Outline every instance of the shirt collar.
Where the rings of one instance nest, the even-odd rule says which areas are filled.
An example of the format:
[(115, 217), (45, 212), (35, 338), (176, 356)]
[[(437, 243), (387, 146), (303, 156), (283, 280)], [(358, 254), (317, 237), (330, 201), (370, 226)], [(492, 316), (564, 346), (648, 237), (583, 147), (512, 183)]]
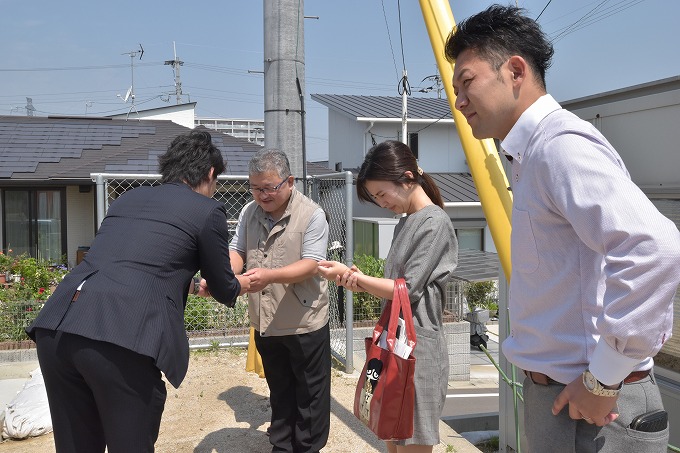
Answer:
[(504, 153), (521, 162), (528, 145), (529, 141), (540, 122), (551, 113), (562, 108), (549, 93), (537, 99), (531, 106), (524, 111), (505, 138), (500, 144)]

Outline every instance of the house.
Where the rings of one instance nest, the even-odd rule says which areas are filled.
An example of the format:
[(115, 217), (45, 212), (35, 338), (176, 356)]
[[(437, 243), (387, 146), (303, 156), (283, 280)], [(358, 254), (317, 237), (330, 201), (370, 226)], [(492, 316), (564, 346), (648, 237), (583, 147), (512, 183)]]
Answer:
[[(422, 98), (407, 98), (407, 123), (408, 143), (418, 160), (420, 166), (433, 177), (440, 189), (445, 203), (445, 209), (453, 221), (461, 248), (495, 252), (495, 248), (465, 159), (465, 155), (456, 130), (448, 101), (444, 99)], [(328, 165), (334, 169), (356, 170), (361, 164), (367, 151), (376, 143), (390, 139), (402, 140), (402, 97), (311, 94), (312, 99), (328, 107), (329, 137)], [(354, 209), (355, 223), (355, 248), (358, 253), (367, 253), (384, 258), (391, 241), (393, 228), (396, 223), (390, 212), (373, 205), (358, 202), (355, 195)]]
[[(96, 197), (91, 173), (158, 174), (157, 157), (165, 151), (172, 140), (189, 129), (167, 120), (129, 120), (105, 118), (31, 117), (5, 116), (0, 119), (0, 232), (3, 250), (12, 249), (14, 254), (27, 253), (38, 258), (59, 262), (65, 255), (70, 266), (75, 265), (78, 247), (90, 245), (96, 231)], [(261, 147), (253, 143), (211, 130), (214, 142), (222, 151), (227, 163), (226, 174), (247, 175), (247, 165), (253, 153)]]

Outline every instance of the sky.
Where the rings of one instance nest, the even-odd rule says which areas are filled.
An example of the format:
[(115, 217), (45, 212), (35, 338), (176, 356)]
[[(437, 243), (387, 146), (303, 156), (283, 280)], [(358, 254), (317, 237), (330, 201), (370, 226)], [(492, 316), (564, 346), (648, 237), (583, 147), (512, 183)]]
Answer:
[[(264, 119), (263, 42), (263, 0), (204, 0), (198, 3), (151, 0), (84, 1), (0, 0), (0, 115), (26, 115), (26, 97), (31, 97), (36, 116), (59, 115), (108, 115), (128, 112), (132, 103), (122, 99), (134, 81), (135, 109), (158, 108), (176, 103), (173, 68), (163, 62), (174, 59), (173, 45), (182, 64), (180, 71), (184, 102), (196, 102), (196, 116), (253, 119)], [(304, 0), (304, 32), (306, 132), (307, 160), (326, 160), (328, 144), (328, 109), (310, 98), (312, 93), (399, 96), (397, 89), (404, 67), (407, 71), (412, 97), (437, 97), (437, 90), (425, 90), (435, 84), (428, 77), (438, 74), (418, 0)], [(680, 75), (677, 19), (680, 15), (680, 0), (512, 0), (540, 23), (555, 46), (555, 55), (547, 76), (548, 91), (560, 102)], [(481, 0), (449, 0), (455, 21), (460, 21), (495, 2)]]

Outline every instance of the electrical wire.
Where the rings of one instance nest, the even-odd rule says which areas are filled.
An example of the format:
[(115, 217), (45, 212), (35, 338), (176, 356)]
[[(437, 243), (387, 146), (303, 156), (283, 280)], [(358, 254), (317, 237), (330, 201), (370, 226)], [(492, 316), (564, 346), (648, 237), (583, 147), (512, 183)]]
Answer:
[(389, 44), (392, 57), (395, 71), (396, 78), (399, 79), (398, 68), (397, 70), (396, 59), (394, 53), (389, 26), (388, 22), (384, 5), (384, 0), (381, 0), (382, 7), (383, 13), (384, 18), (387, 31)]
[(552, 41), (558, 40), (561, 36), (565, 36), (571, 30), (584, 20), (590, 16), (594, 13), (603, 5), (610, 0), (602, 0), (600, 3), (576, 21), (568, 26), (559, 34)]
[(402, 62), (403, 70), (405, 71), (406, 69), (404, 52), (403, 37), (402, 26), (401, 13), (400, 0), (398, 0), (397, 4), (398, 8), (398, 18), (399, 26), (400, 38), (401, 50)]
[(401, 13), (400, 0), (397, 1), (398, 12), (399, 29), (400, 37), (401, 51), (403, 70), (403, 75), (398, 86), (397, 90), (400, 96), (406, 93), (407, 97), (411, 95), (411, 90), (406, 70), (406, 69), (403, 40)]
[[(26, 68), (0, 68), (0, 72), (38, 72), (61, 71), (86, 70), (116, 69), (121, 68), (129, 68), (130, 64), (118, 64), (114, 65), (90, 66), (68, 67), (60, 67)], [(162, 62), (146, 62), (136, 64), (136, 66), (158, 66), (165, 64)]]
[(553, 0), (549, 0), (548, 2), (536, 18), (535, 20), (537, 23), (543, 13), (545, 11), (552, 1)]
[(555, 43), (562, 39), (566, 36), (579, 30), (608, 18), (625, 10), (637, 5), (646, 0), (622, 0), (601, 10), (596, 14), (595, 12), (606, 0), (599, 4), (592, 10), (575, 22), (557, 31), (552, 34), (551, 42)]

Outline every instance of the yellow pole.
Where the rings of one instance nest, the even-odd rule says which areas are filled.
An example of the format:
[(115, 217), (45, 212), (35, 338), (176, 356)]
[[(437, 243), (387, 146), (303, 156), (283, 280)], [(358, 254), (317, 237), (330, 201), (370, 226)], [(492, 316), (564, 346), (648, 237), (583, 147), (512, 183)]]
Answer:
[(419, 0), (427, 30), (450, 105), (454, 120), (481, 203), (483, 211), (488, 223), (506, 278), (510, 279), (511, 270), (510, 255), (510, 234), (511, 228), (512, 194), (508, 189), (509, 184), (499, 158), (498, 152), (492, 139), (479, 140), (475, 139), (465, 117), (455, 109), (455, 97), (451, 83), (454, 65), (446, 60), (444, 52), (445, 42), (455, 25), (454, 19), (448, 0)]

